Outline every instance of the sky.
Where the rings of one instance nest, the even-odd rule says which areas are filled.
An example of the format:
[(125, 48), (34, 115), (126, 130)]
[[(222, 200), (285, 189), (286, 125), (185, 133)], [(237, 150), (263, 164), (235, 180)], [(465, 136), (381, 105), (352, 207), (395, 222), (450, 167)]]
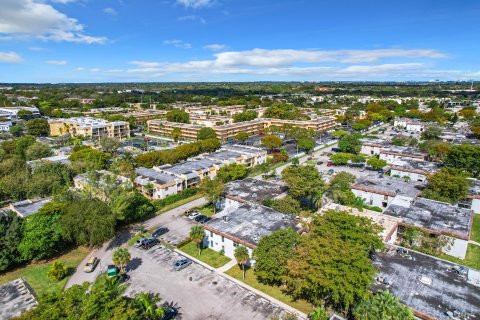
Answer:
[(480, 0), (404, 0), (400, 1), (376, 0), (156, 0), (0, 0), (0, 82), (20, 82), (49, 83), (80, 82), (261, 81), (357, 81), (480, 80)]

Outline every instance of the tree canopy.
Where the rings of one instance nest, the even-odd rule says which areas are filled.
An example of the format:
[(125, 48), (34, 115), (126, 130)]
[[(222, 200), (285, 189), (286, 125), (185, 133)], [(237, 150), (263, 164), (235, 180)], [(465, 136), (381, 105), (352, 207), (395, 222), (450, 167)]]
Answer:
[(274, 135), (269, 135), (262, 138), (262, 145), (268, 149), (271, 150), (278, 148), (282, 145), (282, 139)]
[(167, 120), (171, 122), (184, 123), (190, 123), (190, 121), (189, 114), (186, 112), (182, 110), (176, 109), (172, 109), (174, 110), (169, 111), (166, 115)]
[(299, 200), (303, 198), (318, 198), (323, 193), (324, 187), (324, 182), (322, 176), (319, 172), (315, 166), (305, 165), (307, 166), (290, 166), (286, 168), (282, 171), (282, 178), (288, 186), (289, 190), (289, 194), (293, 197)]
[(197, 134), (197, 140), (218, 139), (217, 138), (217, 136), (213, 128), (204, 127), (200, 129)]
[(349, 134), (351, 135), (346, 135), (341, 138), (338, 143), (338, 147), (344, 152), (348, 153), (357, 154), (361, 151), (362, 144), (359, 138), (355, 135)]
[(49, 133), (49, 127), (48, 120), (44, 118), (41, 118), (37, 119), (32, 119), (27, 122), (25, 126), (26, 129), (29, 135), (38, 136), (48, 135)]
[(430, 175), (427, 180), (427, 188), (422, 192), (422, 196), (435, 200), (453, 203), (466, 197), (468, 193), (468, 188), (471, 182), (467, 179), (467, 175), (458, 170), (450, 168), (442, 168), (442, 169)]

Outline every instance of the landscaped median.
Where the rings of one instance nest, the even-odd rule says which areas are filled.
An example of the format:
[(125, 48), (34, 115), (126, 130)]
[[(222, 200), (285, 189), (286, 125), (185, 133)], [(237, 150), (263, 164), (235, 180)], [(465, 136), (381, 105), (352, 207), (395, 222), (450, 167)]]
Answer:
[(57, 261), (62, 262), (72, 271), (76, 268), (85, 257), (89, 254), (91, 250), (85, 247), (78, 247), (59, 257), (43, 262), (31, 263), (25, 266), (6, 273), (0, 276), (0, 284), (6, 283), (15, 279), (22, 277), (25, 279), (37, 294), (62, 290), (68, 280), (69, 276), (59, 281), (53, 282), (49, 282), (47, 274), (51, 265)]
[(287, 295), (282, 292), (279, 287), (263, 284), (258, 281), (252, 269), (246, 269), (245, 276), (244, 280), (242, 270), (238, 265), (236, 265), (224, 273), (228, 275), (276, 299), (294, 308), (307, 314), (313, 311), (313, 306), (305, 300), (298, 300), (294, 301)]
[(199, 255), (198, 247), (194, 242), (189, 242), (177, 248), (188, 255), (209, 265), (214, 268), (218, 268), (223, 266), (232, 260), (231, 259), (209, 248), (205, 248), (201, 250), (201, 254)]
[(183, 191), (177, 194), (169, 196), (165, 198), (160, 200), (155, 200), (151, 203), (156, 207), (156, 214), (158, 215), (188, 203), (195, 200), (200, 199), (203, 195), (199, 193), (197, 188), (191, 188)]

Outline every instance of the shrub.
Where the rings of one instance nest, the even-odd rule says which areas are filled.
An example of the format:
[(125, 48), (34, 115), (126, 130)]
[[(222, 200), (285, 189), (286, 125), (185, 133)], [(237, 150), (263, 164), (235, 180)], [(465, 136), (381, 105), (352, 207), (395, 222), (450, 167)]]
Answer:
[(156, 210), (158, 210), (168, 205), (172, 204), (176, 202), (193, 196), (197, 194), (199, 189), (195, 188), (188, 188), (177, 194), (168, 196), (166, 198), (159, 200), (155, 200), (151, 203), (155, 206)]
[(55, 261), (50, 267), (47, 275), (50, 282), (51, 281), (52, 282), (59, 281), (65, 278), (68, 274), (68, 269), (66, 265), (63, 262)]

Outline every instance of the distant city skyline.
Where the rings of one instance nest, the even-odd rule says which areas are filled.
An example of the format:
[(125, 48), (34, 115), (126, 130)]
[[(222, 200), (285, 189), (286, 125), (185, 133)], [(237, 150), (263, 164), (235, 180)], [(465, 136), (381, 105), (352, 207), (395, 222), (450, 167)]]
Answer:
[(480, 50), (478, 17), (480, 12), (480, 2), (471, 0), (457, 2), (445, 0), (408, 0), (399, 2), (381, 1), (338, 1), (164, 0), (0, 0), (0, 82), (98, 82), (213, 81), (391, 81), (480, 80)]

